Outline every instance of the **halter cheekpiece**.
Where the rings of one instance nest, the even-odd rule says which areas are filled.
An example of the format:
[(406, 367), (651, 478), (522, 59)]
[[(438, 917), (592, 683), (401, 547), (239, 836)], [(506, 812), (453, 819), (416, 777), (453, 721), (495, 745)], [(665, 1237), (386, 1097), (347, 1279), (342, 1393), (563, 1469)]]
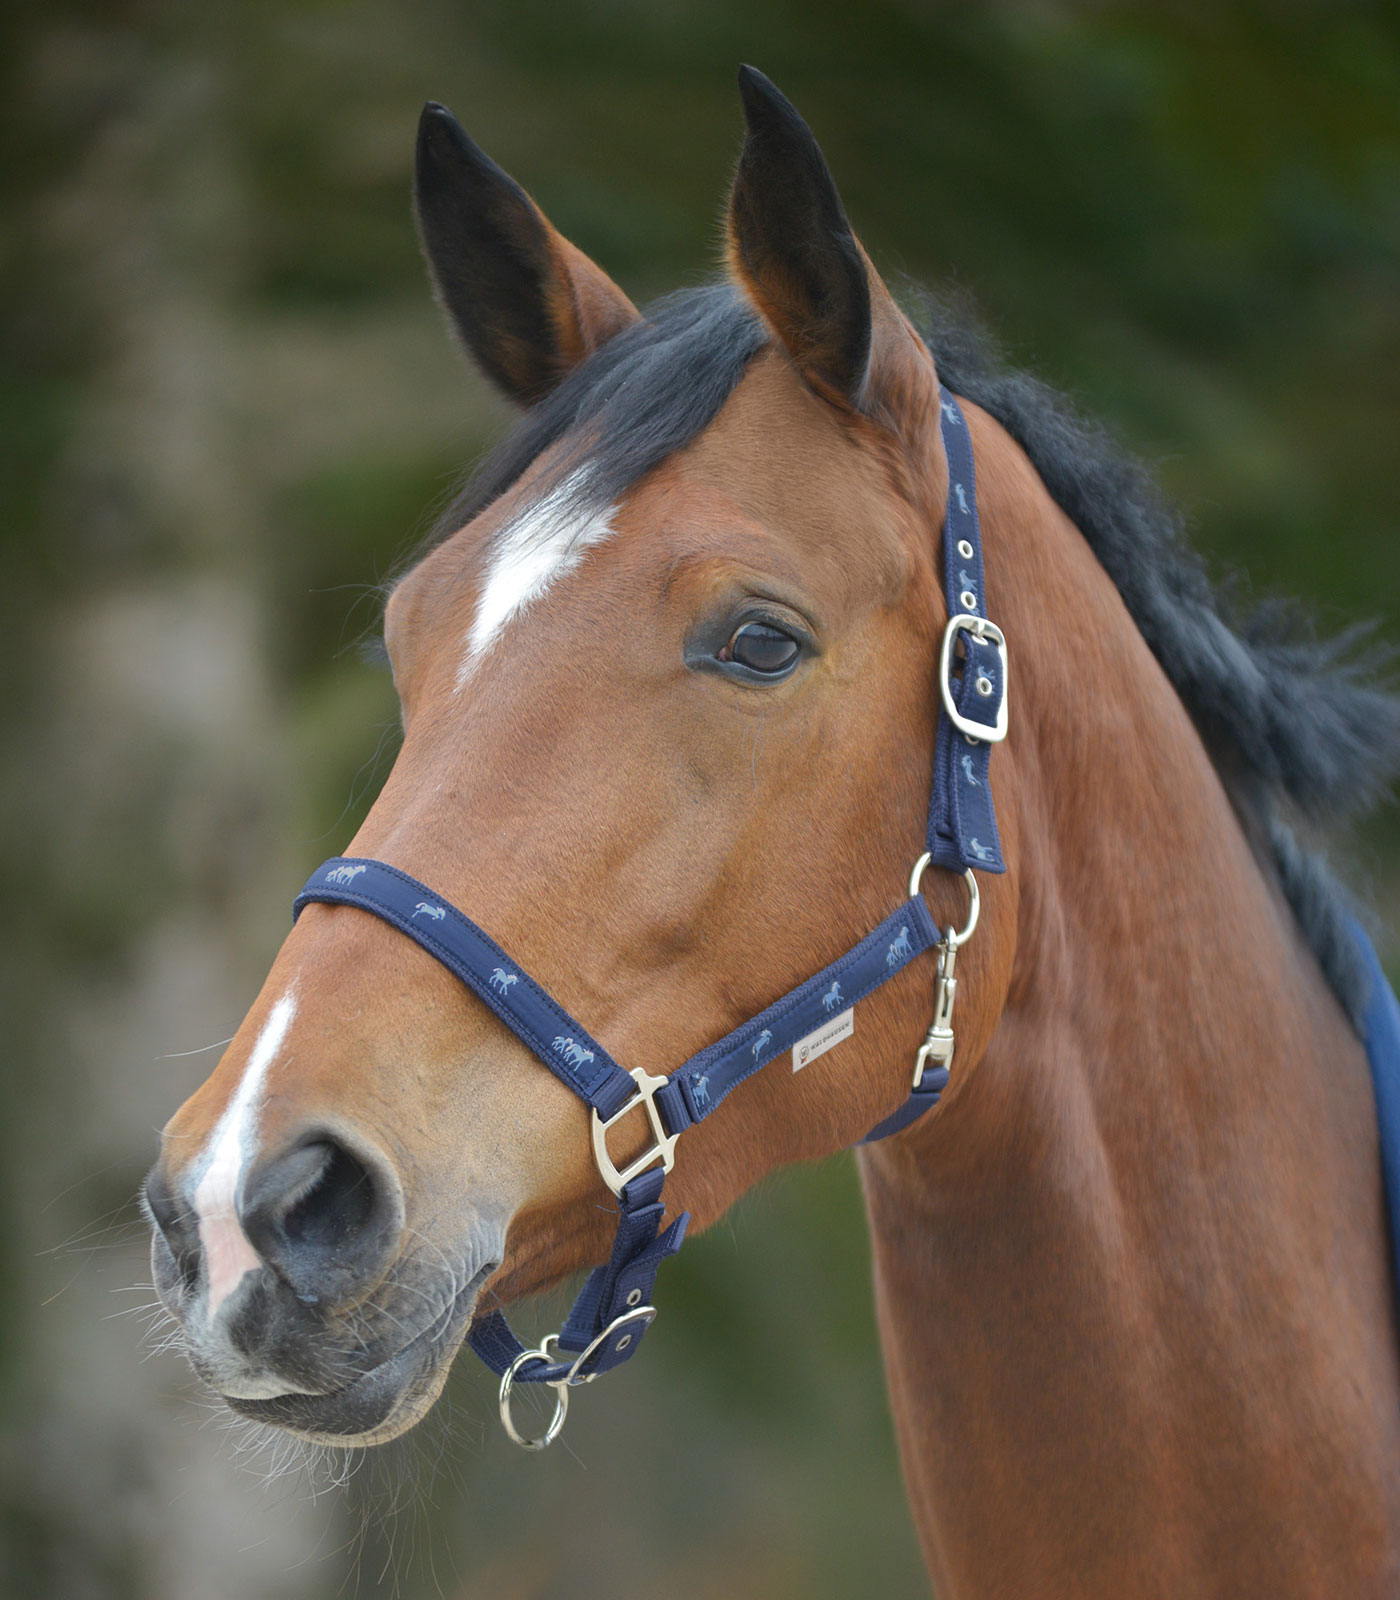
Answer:
[[(980, 902), (974, 870), (1005, 871), (989, 782), (990, 751), (1007, 732), (1007, 656), (1004, 635), (987, 617), (972, 446), (962, 408), (951, 392), (940, 390), (940, 425), (950, 478), (943, 534), (944, 580), (949, 616), (938, 664), (940, 705), (925, 851), (912, 868), (908, 899), (847, 953), (667, 1076), (624, 1067), (472, 920), (425, 885), (384, 861), (335, 857), (315, 870), (294, 903), (294, 917), (310, 902), (356, 906), (409, 936), (458, 978), (592, 1111), (592, 1142), (599, 1173), (620, 1204), (611, 1259), (590, 1273), (561, 1331), (534, 1349), (521, 1344), (499, 1311), (479, 1319), (468, 1337), (473, 1349), (501, 1379), (501, 1420), (512, 1439), (530, 1450), (548, 1446), (563, 1427), (571, 1387), (590, 1381), (633, 1356), (656, 1313), (650, 1298), (658, 1266), (683, 1243), (688, 1212), (661, 1229), (663, 1176), (673, 1168), (676, 1143), (689, 1127), (714, 1113), (733, 1089), (776, 1058), (792, 1053), (794, 1070), (850, 1032), (853, 1007), (927, 950), (938, 949), (934, 1018), (916, 1055), (909, 1098), (862, 1141), (878, 1140), (902, 1129), (936, 1104), (951, 1075), (956, 954), (975, 929)], [(939, 932), (918, 890), (929, 864), (963, 873), (971, 896), (965, 927)], [(509, 1407), (514, 1384), (547, 1384), (555, 1387), (556, 1409), (544, 1434), (530, 1439), (518, 1433)], [(608, 1130), (638, 1111), (651, 1129), (648, 1149), (620, 1169), (609, 1151)]]

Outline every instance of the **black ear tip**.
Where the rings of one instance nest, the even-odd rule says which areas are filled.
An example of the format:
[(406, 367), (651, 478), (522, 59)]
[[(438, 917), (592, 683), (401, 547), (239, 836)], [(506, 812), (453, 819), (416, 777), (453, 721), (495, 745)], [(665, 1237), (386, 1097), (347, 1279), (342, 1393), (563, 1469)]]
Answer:
[(764, 73), (748, 64), (739, 69), (738, 82), (747, 122), (751, 130), (784, 125), (788, 127), (805, 129), (805, 123), (790, 101)]
[(752, 66), (745, 64), (740, 67), (738, 74), (738, 83), (742, 99), (746, 110), (784, 99), (773, 83), (764, 73)]
[(459, 173), (465, 170), (475, 170), (478, 174), (491, 179), (510, 181), (470, 137), (451, 111), (440, 103), (428, 101), (421, 112), (417, 138), (419, 183), (426, 181), (426, 174), (436, 170)]
[(441, 150), (455, 146), (461, 148), (466, 141), (465, 131), (449, 109), (437, 102), (429, 101), (423, 107), (418, 127), (418, 142), (420, 151)]
[(440, 127), (453, 127), (460, 126), (450, 110), (439, 102), (429, 101), (424, 104), (420, 117), (420, 132), (427, 132)]

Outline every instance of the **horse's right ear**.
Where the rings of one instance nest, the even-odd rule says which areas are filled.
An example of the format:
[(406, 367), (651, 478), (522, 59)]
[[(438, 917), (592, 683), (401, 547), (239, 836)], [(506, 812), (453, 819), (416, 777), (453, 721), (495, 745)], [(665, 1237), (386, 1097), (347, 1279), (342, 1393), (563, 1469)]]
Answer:
[(526, 192), (480, 150), (445, 107), (429, 102), (418, 124), (414, 214), (435, 291), (457, 336), (493, 382), (513, 401), (527, 406), (544, 396), (584, 357), (640, 316), (630, 300), (600, 269), (556, 231)]

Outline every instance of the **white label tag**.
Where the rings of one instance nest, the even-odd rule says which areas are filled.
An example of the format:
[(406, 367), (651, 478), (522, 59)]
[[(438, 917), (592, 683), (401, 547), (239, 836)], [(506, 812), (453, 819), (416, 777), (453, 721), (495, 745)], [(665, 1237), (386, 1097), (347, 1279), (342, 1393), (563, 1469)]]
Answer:
[(852, 1035), (854, 1026), (854, 1008), (851, 1007), (796, 1042), (792, 1050), (792, 1069), (795, 1073), (834, 1046)]

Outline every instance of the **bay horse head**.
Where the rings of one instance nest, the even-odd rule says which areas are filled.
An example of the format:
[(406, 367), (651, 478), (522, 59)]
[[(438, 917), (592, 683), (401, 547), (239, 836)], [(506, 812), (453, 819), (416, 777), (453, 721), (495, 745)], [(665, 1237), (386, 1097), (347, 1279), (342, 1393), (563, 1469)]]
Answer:
[[(424, 109), (417, 148), (416, 215), (432, 280), (457, 337), (525, 418), (457, 507), (445, 536), (392, 587), (383, 630), (403, 714), (404, 744), (349, 854), (383, 857), (464, 908), (623, 1060), (664, 1072), (854, 942), (900, 896), (923, 825), (933, 734), (929, 697), (942, 618), (935, 529), (946, 492), (933, 360), (856, 243), (817, 144), (789, 104), (758, 74), (744, 75), (748, 133), (729, 205), (730, 281), (666, 300), (645, 316), (435, 104)], [(404, 1430), (430, 1406), (475, 1309), (541, 1291), (604, 1254), (610, 1222), (581, 1107), (481, 1005), (420, 950), (359, 911), (315, 904), (301, 916), (219, 1067), (168, 1124), (148, 1188), (158, 1289), (184, 1327), (195, 1367), (235, 1411), (335, 1443), (382, 1440)], [(670, 1185), (670, 1204), (705, 1226), (773, 1166), (845, 1148), (900, 1103), (928, 1007), (928, 975), (907, 971), (843, 1048), (838, 1085), (811, 1073), (760, 1076), (740, 1090), (730, 1127), (699, 1127)], [(941, 922), (962, 920), (963, 887), (954, 879), (929, 891)], [(553, 1046), (570, 1063), (593, 1057), (564, 1033)]]
[[(562, 1079), (615, 1060), (666, 1092), (733, 1029), (740, 1066), (686, 1079), (690, 1118), (665, 1203), (705, 1227), (772, 1168), (846, 1148), (899, 1113), (958, 991), (957, 1067), (939, 1109), (862, 1154), (884, 1354), (912, 1503), (940, 1594), (1384, 1594), (1400, 1583), (1400, 1364), (1368, 1038), (1392, 1037), (1400, 1129), (1400, 1024), (1343, 899), (1291, 832), (1291, 817), (1325, 822), (1385, 788), (1400, 762), (1400, 710), (1333, 649), (1228, 620), (1149, 480), (1038, 384), (996, 368), (958, 331), (919, 336), (859, 246), (811, 132), (764, 77), (743, 73), (747, 131), (728, 207), (728, 278), (639, 310), (435, 104), (420, 122), (415, 197), (429, 273), (458, 338), (524, 417), (457, 499), (435, 544), (392, 586), (383, 626), (404, 722), (401, 754), (344, 860), (328, 866), (220, 1065), (168, 1124), (148, 1186), (156, 1281), (201, 1374), (237, 1413), (333, 1444), (373, 1443), (403, 1432), (430, 1408), (456, 1350), (502, 1307), (602, 1261), (620, 1214), (585, 1106)], [(974, 541), (939, 537), (954, 517), (980, 517), (996, 617), (1017, 660), (1015, 734), (990, 757), (979, 728), (937, 770), (974, 808), (995, 775), (1000, 832), (969, 828), (962, 865), (990, 863), (976, 941), (951, 971), (966, 889), (952, 872), (905, 884), (921, 845), (954, 634), (966, 628), (959, 692), (994, 693), (970, 668), (987, 626)], [(432, 952), (465, 912), (489, 953), (469, 991)], [(397, 927), (353, 903), (367, 883), (412, 884)], [(788, 1040), (774, 1006), (810, 979), (813, 1033)], [(503, 1019), (547, 990), (534, 1053)], [(612, 1163), (649, 1148), (631, 1113), (613, 1132)], [(865, 989), (839, 963), (880, 925)], [(970, 443), (976, 486), (948, 470)], [(945, 404), (967, 434), (944, 450)], [(792, 1044), (794, 1071), (757, 1069)]]

